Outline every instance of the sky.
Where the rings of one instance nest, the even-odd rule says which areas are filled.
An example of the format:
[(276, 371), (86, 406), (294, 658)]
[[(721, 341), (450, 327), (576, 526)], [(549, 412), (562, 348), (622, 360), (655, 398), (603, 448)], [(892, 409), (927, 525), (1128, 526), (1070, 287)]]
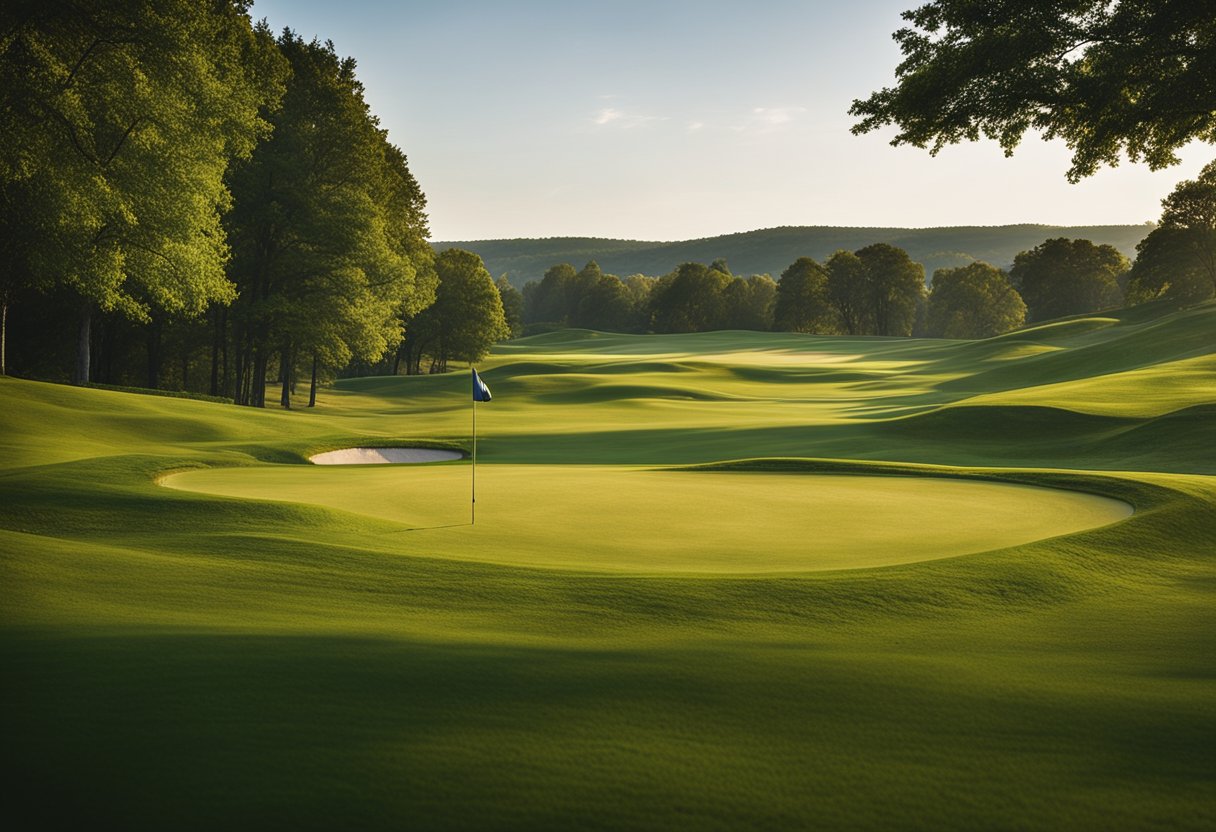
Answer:
[(811, 225), (923, 227), (1031, 223), (1062, 225), (1135, 224), (1158, 219), (1161, 200), (1180, 179), (1193, 178), (1216, 153), (1209, 144), (1184, 147), (1181, 164), (1159, 172), (1126, 163), (1073, 185), (1064, 180), (1070, 157), (1067, 147), (1029, 135), (1011, 159), (991, 141), (948, 147), (935, 157), (917, 148), (889, 146), (893, 129), (858, 137), (851, 134), (850, 102), (893, 83), (900, 54), (890, 35), (903, 24), (899, 13), (919, 0), (695, 2), (662, 0), (586, 3), (575, 0), (438, 0), (427, 2), (376, 0), (256, 0), (251, 15), (310, 39), (332, 40), (339, 55), (355, 57), (368, 102), (427, 194), (432, 240), (444, 241), (571, 236), (677, 241), (778, 226)]

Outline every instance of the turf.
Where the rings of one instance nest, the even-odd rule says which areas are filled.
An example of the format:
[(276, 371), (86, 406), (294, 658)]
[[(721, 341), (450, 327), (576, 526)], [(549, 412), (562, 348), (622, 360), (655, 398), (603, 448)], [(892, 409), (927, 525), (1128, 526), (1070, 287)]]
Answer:
[(269, 499), (319, 505), (398, 522), (403, 528), (384, 534), (379, 546), (385, 550), (526, 566), (632, 573), (736, 573), (803, 572), (885, 566), (991, 550), (1113, 523), (1131, 513), (1127, 503), (1077, 492), (940, 478), (669, 471), (607, 466), (499, 465), (482, 468), (480, 523), (470, 524), (470, 478), (467, 466), (309, 468), (283, 465), (254, 468), (200, 470), (172, 475), (161, 482), (173, 488), (248, 499)]
[[(568, 331), (507, 343), (481, 368), (496, 400), (480, 409), (478, 526), (463, 526), (465, 462), (366, 469), (308, 467), (306, 454), (357, 444), (465, 445), (470, 410), (466, 375), (349, 380), (324, 393), (317, 411), (261, 412), (213, 403), (0, 379), (0, 564), (5, 816), (18, 828), (107, 823), (125, 828), (674, 828), (1199, 829), (1216, 827), (1216, 666), (1216, 378), (1216, 305), (1181, 310), (1141, 309), (1056, 323), (977, 343), (744, 333), (644, 337)], [(1134, 506), (1132, 517), (1101, 516), (1064, 529), (1047, 526), (1111, 504)]]

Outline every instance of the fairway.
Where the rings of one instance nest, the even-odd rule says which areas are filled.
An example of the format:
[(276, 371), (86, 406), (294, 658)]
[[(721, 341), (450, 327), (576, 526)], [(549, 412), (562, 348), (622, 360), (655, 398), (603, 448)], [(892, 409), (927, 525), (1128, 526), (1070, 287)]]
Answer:
[(192, 471), (162, 479), (165, 486), (223, 496), (309, 503), (394, 521), (405, 528), (389, 533), (384, 545), (399, 552), (538, 567), (638, 573), (688, 572), (745, 573), (796, 572), (888, 566), (1007, 547), (1108, 524), (1132, 513), (1127, 503), (1064, 490), (924, 477), (848, 476), (664, 471), (612, 466), (495, 465), (482, 467), (478, 524), (469, 526), (469, 474), (466, 466), (304, 468), (300, 466)]
[[(478, 406), (477, 525), (469, 526), (471, 417), (468, 373), (346, 379), (320, 391), (317, 407), (286, 412), (0, 378), (0, 656), (5, 805), (48, 828), (106, 821), (119, 828), (516, 829), (1211, 829), (1216, 826), (1216, 672), (1216, 382), (1216, 303), (1184, 309), (1139, 308), (1033, 327), (983, 341), (825, 337), (747, 331), (637, 337), (570, 329), (501, 344), (478, 369), (495, 398)], [(308, 458), (342, 448), (446, 450), (449, 460), (429, 464), (313, 465)]]

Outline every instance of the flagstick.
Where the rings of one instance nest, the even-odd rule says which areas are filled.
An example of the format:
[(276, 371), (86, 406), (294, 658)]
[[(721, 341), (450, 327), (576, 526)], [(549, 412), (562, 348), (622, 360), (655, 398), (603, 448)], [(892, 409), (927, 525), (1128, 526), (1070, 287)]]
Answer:
[(475, 398), (473, 402), (472, 425), (473, 442), (472, 459), (472, 474), (471, 505), (471, 525), (475, 525), (475, 512), (476, 474), (476, 402)]

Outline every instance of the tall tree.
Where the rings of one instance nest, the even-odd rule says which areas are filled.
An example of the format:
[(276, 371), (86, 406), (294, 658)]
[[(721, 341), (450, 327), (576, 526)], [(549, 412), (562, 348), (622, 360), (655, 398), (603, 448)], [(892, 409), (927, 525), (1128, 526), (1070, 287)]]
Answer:
[(650, 297), (655, 331), (660, 332), (685, 333), (723, 329), (727, 320), (725, 290), (734, 278), (730, 274), (698, 263), (683, 263), (673, 272), (660, 279)]
[(860, 119), (852, 130), (859, 135), (893, 123), (900, 128), (891, 144), (910, 144), (936, 153), (946, 145), (987, 137), (998, 141), (1009, 156), (1029, 129), (1040, 132), (1045, 139), (1062, 138), (1073, 153), (1069, 181), (1092, 175), (1101, 165), (1117, 165), (1122, 154), (1155, 170), (1177, 163), (1176, 150), (1192, 140), (1216, 142), (1216, 85), (1211, 84), (1216, 58), (1216, 16), (1208, 0), (934, 0), (902, 15), (912, 25), (893, 34), (905, 57), (896, 70), (898, 83), (853, 103), (850, 113)]
[(323, 366), (340, 367), (353, 357), (372, 362), (400, 341), (402, 319), (430, 300), (433, 287), (423, 199), (400, 150), (391, 145), (367, 108), (352, 59), (339, 58), (331, 44), (307, 43), (286, 29), (278, 43), (293, 68), (281, 110), (273, 115), (275, 131), (231, 177), (236, 206), (227, 220), (234, 249), (232, 272), (242, 292), (235, 312), (237, 351), (234, 398), (240, 403), (264, 406), (268, 368), (277, 363), (281, 404), (288, 407), (296, 369), (302, 363), (316, 371)]
[(438, 282), (435, 302), (413, 320), (415, 350), (411, 357), (414, 366), (411, 371), (416, 372), (422, 356), (430, 356), (432, 360), (431, 372), (445, 372), (449, 361), (475, 361), (485, 356), (494, 343), (508, 336), (509, 332), (503, 313), (501, 299), (493, 280), (477, 254), (454, 248), (440, 253), (435, 260)]
[(1170, 297), (1186, 301), (1202, 300), (1216, 293), (1216, 161), (1205, 165), (1197, 179), (1181, 181), (1163, 201), (1163, 212), (1160, 224), (1137, 245), (1137, 258), (1133, 267), (1128, 295), (1131, 302), (1140, 302), (1158, 297)]
[(870, 276), (864, 263), (852, 252), (841, 250), (833, 254), (827, 261), (825, 266), (828, 276), (826, 287), (829, 298), (838, 315), (844, 333), (851, 335), (865, 335), (874, 333), (873, 308), (871, 301)]
[(570, 313), (569, 288), (578, 275), (573, 266), (567, 263), (561, 263), (553, 266), (546, 271), (542, 279), (526, 296), (525, 313), (525, 321), (529, 323), (552, 323), (564, 326), (569, 324)]
[(523, 294), (509, 282), (504, 274), (494, 282), (502, 304), (504, 316), (509, 332), (509, 337), (519, 337), (523, 331)]
[(765, 331), (773, 328), (774, 312), (779, 285), (766, 273), (745, 278), (736, 276), (725, 289), (725, 298), (727, 309), (727, 327), (733, 329)]
[(1098, 245), (1083, 239), (1052, 238), (1045, 241), (1031, 250), (1019, 253), (1010, 272), (1011, 281), (1027, 305), (1027, 320), (1032, 322), (1105, 309), (1119, 305), (1122, 299), (1119, 280), (1129, 269), (1131, 263), (1116, 249), (1108, 244)]
[(227, 251), (220, 216), (230, 200), (222, 178), (232, 158), (246, 158), (269, 127), (258, 111), (273, 105), (282, 94), (285, 71), (266, 28), (251, 25), (243, 0), (128, 0), (116, 3), (93, 0), (68, 3), (15, 0), (0, 7), (0, 134), (0, 229), (7, 241), (0, 301), (20, 285), (68, 286), (78, 298), (80, 327), (73, 381), (89, 381), (91, 329), (96, 310), (115, 310), (145, 320), (153, 307), (174, 314), (200, 314), (209, 302), (231, 300), (234, 290), (223, 274)]
[(833, 306), (829, 290), (829, 271), (810, 257), (801, 257), (784, 270), (777, 285), (773, 328), (783, 331), (824, 334), (836, 331), (839, 325), (839, 314)]
[(916, 319), (918, 306), (925, 294), (924, 269), (922, 265), (913, 261), (903, 249), (882, 242), (859, 249), (856, 253), (867, 273), (868, 300), (875, 334), (886, 336), (911, 336)]
[(934, 337), (961, 339), (978, 339), (992, 337), (1021, 326), (1026, 317), (1026, 305), (1011, 284), (1005, 272), (989, 264), (977, 261), (966, 266), (935, 271), (928, 300), (927, 317), (927, 333)]

